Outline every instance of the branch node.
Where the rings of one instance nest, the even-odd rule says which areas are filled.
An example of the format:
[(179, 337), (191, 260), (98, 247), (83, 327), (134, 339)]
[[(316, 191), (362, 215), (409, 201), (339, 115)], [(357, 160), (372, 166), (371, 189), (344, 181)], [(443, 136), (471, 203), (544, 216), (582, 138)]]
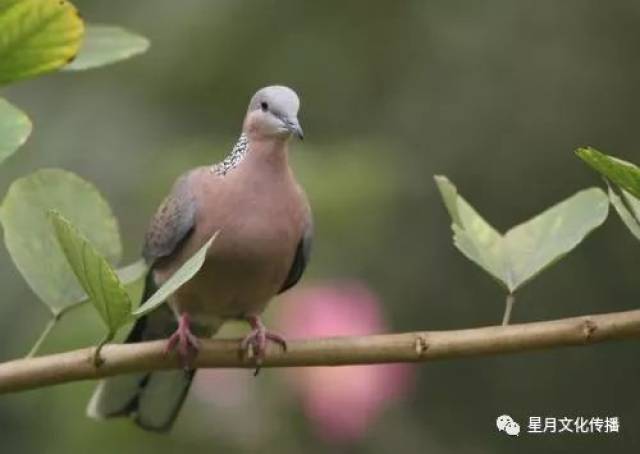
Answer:
[(589, 342), (591, 339), (594, 333), (597, 329), (597, 325), (596, 324), (592, 319), (588, 318), (586, 318), (583, 322), (582, 331), (584, 338), (584, 342)]
[(419, 357), (423, 356), (428, 349), (429, 349), (429, 345), (427, 340), (427, 336), (423, 334), (417, 334), (414, 341), (415, 349), (416, 353)]

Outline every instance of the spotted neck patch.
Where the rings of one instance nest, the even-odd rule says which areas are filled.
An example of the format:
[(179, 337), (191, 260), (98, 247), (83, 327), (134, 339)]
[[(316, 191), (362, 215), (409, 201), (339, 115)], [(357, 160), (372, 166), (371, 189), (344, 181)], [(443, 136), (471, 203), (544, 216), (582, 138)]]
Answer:
[(217, 175), (223, 176), (236, 167), (244, 158), (248, 150), (248, 139), (245, 134), (242, 134), (234, 146), (231, 152), (226, 156), (224, 160), (212, 166), (212, 172)]

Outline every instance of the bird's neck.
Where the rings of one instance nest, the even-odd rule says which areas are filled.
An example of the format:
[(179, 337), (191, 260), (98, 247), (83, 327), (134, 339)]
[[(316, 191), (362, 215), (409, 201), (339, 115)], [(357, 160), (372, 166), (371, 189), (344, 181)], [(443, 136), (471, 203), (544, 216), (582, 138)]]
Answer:
[(257, 139), (253, 138), (249, 138), (247, 157), (246, 155), (247, 164), (255, 165), (269, 171), (278, 173), (289, 169), (288, 162), (288, 138), (270, 137)]
[(224, 160), (212, 166), (212, 172), (213, 172), (219, 175), (225, 175), (236, 167), (244, 158), (247, 152), (249, 140), (243, 132), (239, 138), (232, 150), (224, 159)]
[(232, 150), (225, 159), (212, 167), (213, 171), (220, 175), (225, 175), (237, 167), (241, 165), (257, 166), (273, 172), (279, 172), (288, 169), (288, 139), (276, 137), (253, 137), (243, 133), (239, 138)]

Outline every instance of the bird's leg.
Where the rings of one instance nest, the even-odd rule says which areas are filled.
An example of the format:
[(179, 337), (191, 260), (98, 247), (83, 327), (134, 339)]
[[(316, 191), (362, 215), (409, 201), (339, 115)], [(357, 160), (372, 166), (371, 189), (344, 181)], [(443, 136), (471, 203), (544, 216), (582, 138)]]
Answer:
[(248, 322), (252, 329), (250, 333), (241, 341), (241, 352), (248, 356), (250, 351), (255, 358), (257, 366), (256, 375), (258, 372), (261, 364), (265, 357), (267, 342), (270, 341), (277, 343), (286, 351), (287, 349), (287, 344), (285, 339), (278, 334), (268, 331), (258, 316), (250, 315), (243, 318)]
[(175, 332), (171, 335), (165, 348), (165, 353), (169, 353), (174, 350), (176, 350), (185, 368), (190, 368), (194, 358), (199, 349), (199, 342), (196, 336), (190, 331), (190, 317), (186, 312), (179, 315), (178, 326)]

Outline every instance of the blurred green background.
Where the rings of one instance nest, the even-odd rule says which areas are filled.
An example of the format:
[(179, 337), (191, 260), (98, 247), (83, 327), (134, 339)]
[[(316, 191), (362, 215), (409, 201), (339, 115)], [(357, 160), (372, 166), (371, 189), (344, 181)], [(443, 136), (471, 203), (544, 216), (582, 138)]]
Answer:
[[(137, 258), (148, 219), (176, 176), (191, 167), (221, 159), (234, 144), (250, 94), (262, 86), (281, 82), (301, 94), (305, 143), (295, 145), (293, 161), (314, 208), (317, 228), (314, 254), (306, 281), (342, 278), (362, 280), (380, 296), (393, 331), (464, 328), (497, 323), (502, 316), (503, 296), (498, 286), (452, 247), (448, 218), (432, 180), (433, 173), (448, 174), (464, 196), (499, 229), (506, 229), (583, 188), (600, 182), (571, 152), (587, 144), (638, 163), (637, 134), (640, 115), (640, 3), (632, 0), (490, 1), (329, 1), (75, 0), (87, 21), (120, 24), (149, 37), (153, 45), (146, 55), (101, 70), (72, 74), (57, 74), (21, 83), (3, 93), (32, 116), (36, 130), (26, 146), (0, 168), (2, 194), (13, 179), (45, 165), (68, 169), (95, 183), (114, 207), (124, 237), (127, 262)], [(248, 413), (216, 404), (215, 394), (204, 400), (191, 396), (173, 432), (168, 437), (142, 433), (126, 420), (100, 425), (83, 414), (94, 383), (69, 384), (0, 398), (1, 452), (95, 453), (250, 452), (484, 452), (636, 452), (639, 443), (640, 401), (635, 394), (640, 373), (637, 343), (629, 342), (501, 357), (447, 361), (418, 366), (414, 393), (390, 407), (360, 442), (337, 447), (316, 437), (282, 379), (284, 371), (270, 370), (246, 383)], [(583, 245), (520, 292), (514, 311), (514, 322), (638, 308), (640, 247), (614, 215)], [(0, 361), (25, 354), (42, 329), (48, 314), (0, 249)], [(610, 435), (526, 435), (510, 439), (495, 429), (495, 417), (506, 412), (525, 425), (529, 416), (619, 416), (622, 433)], [(72, 314), (57, 330), (45, 350), (56, 351), (92, 344), (103, 334), (97, 317), (89, 310)]]

